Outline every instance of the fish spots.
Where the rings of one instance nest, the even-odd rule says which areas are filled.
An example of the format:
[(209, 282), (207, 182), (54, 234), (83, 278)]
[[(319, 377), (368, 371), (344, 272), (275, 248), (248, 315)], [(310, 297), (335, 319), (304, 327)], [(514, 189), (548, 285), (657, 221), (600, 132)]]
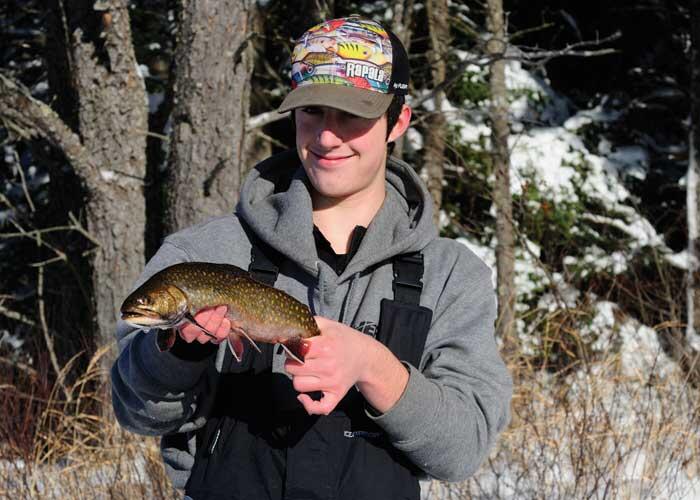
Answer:
[(146, 282), (140, 290), (148, 296), (169, 298), (159, 305), (164, 317), (174, 314), (178, 302), (172, 293), (157, 295), (161, 290), (175, 290), (177, 296), (186, 299), (190, 311), (195, 312), (205, 308), (226, 305), (229, 317), (241, 322), (254, 340), (264, 342), (284, 342), (293, 338), (307, 338), (318, 334), (318, 330), (308, 307), (303, 303), (282, 291), (262, 284), (252, 279), (246, 271), (232, 265), (192, 262), (175, 265), (158, 272)]

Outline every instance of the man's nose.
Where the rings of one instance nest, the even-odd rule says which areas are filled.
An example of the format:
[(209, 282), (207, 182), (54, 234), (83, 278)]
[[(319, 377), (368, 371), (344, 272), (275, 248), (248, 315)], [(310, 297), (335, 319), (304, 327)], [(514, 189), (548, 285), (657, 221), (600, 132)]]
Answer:
[(323, 120), (321, 122), (318, 131), (318, 140), (319, 144), (325, 147), (331, 147), (336, 146), (342, 143), (342, 136), (339, 129), (338, 120), (330, 113), (326, 113)]

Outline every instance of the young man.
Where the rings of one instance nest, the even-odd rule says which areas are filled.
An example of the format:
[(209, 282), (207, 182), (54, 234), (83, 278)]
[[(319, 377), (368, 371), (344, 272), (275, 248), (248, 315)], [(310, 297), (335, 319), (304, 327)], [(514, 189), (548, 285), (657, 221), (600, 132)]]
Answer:
[(475, 471), (508, 421), (511, 381), (494, 342), (495, 301), (490, 269), (463, 245), (437, 236), (428, 191), (410, 167), (387, 156), (387, 144), (406, 132), (412, 111), (402, 102), (408, 86), (408, 59), (397, 37), (376, 23), (355, 17), (328, 21), (308, 30), (298, 41), (293, 54), (293, 87), (279, 111), (292, 110), (296, 131), (296, 150), (273, 157), (256, 166), (245, 181), (237, 211), (169, 236), (144, 271), (141, 282), (161, 268), (183, 261), (207, 261), (238, 265), (310, 306), (322, 334), (307, 341), (304, 365), (287, 359), (283, 352), (266, 345), (260, 354), (247, 347), (239, 364), (228, 352), (224, 340), (230, 328), (225, 305), (200, 312), (194, 318), (218, 339), (214, 341), (194, 326), (181, 327), (177, 342), (169, 352), (158, 352), (153, 334), (138, 332), (121, 322), (117, 332), (121, 353), (112, 370), (114, 410), (121, 424), (134, 432), (162, 436), (163, 455), (170, 477), (193, 498), (346, 499), (419, 498), (419, 476), (430, 476), (445, 480), (463, 480)]

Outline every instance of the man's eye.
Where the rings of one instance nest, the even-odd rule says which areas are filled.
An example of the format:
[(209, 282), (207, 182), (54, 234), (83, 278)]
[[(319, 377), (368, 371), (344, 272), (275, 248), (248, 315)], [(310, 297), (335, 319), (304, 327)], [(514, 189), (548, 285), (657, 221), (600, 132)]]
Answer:
[(319, 107), (313, 106), (309, 106), (301, 108), (302, 112), (306, 113), (307, 114), (319, 114), (321, 111)]
[(347, 122), (350, 122), (354, 124), (361, 125), (370, 125), (374, 120), (366, 118), (353, 114), (345, 112), (341, 112), (341, 119)]

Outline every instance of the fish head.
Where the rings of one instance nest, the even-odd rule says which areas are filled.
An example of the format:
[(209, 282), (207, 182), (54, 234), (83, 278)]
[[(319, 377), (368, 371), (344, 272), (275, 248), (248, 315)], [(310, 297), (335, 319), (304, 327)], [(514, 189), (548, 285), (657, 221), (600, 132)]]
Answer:
[(142, 328), (159, 328), (164, 329), (178, 326), (183, 320), (189, 306), (187, 296), (180, 288), (171, 284), (153, 283), (147, 282), (130, 294), (123, 303), (120, 309), (122, 320), (134, 326)]

